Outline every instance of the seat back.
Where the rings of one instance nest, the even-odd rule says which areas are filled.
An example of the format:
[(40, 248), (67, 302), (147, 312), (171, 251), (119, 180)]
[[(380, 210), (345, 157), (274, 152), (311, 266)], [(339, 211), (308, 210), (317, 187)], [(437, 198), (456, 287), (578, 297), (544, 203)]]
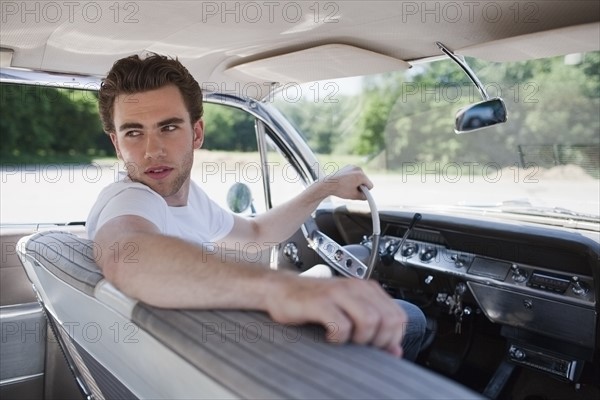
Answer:
[(54, 323), (66, 352), (72, 361), (76, 375), (82, 382), (87, 394), (95, 398), (398, 398), (473, 399), (481, 396), (431, 372), (372, 347), (353, 345), (332, 345), (326, 342), (324, 329), (317, 325), (291, 326), (274, 323), (265, 313), (227, 310), (171, 310), (156, 308), (128, 298), (106, 281), (94, 261), (94, 243), (63, 232), (49, 232), (24, 238), (19, 245), (19, 255), (50, 320)]

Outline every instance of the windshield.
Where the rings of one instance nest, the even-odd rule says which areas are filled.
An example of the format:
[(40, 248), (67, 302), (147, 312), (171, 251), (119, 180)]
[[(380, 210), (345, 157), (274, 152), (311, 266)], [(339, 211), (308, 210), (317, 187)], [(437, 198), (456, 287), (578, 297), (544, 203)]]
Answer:
[(459, 208), (500, 208), (574, 217), (582, 213), (597, 220), (599, 212), (600, 109), (599, 52), (519, 62), (494, 63), (473, 59), (466, 60), (480, 79), (490, 97), (500, 97), (506, 102), (509, 122), (460, 135), (454, 133), (455, 113), (463, 107), (482, 100), (476, 88), (458, 66), (448, 59), (419, 64), (407, 71), (340, 81), (320, 82), (305, 86), (303, 99), (295, 99), (283, 89), (276, 104), (301, 132), (328, 170), (351, 162), (363, 166), (375, 184), (373, 194), (382, 208), (435, 206)]

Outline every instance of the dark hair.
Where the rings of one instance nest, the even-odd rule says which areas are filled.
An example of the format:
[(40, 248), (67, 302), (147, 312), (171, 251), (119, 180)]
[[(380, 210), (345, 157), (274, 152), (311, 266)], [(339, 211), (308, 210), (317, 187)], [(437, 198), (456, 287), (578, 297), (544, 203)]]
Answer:
[(99, 92), (99, 109), (104, 131), (108, 133), (115, 131), (114, 120), (114, 103), (117, 96), (123, 94), (130, 94), (157, 89), (172, 84), (178, 87), (182, 96), (193, 124), (203, 116), (202, 92), (198, 83), (189, 72), (178, 60), (157, 54), (152, 53), (142, 59), (137, 55), (130, 56), (116, 61), (101, 85)]

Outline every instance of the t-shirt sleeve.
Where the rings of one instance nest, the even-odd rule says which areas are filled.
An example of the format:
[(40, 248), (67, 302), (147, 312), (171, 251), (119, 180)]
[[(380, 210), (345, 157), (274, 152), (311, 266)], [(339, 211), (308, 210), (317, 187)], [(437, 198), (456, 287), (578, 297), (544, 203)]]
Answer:
[(124, 188), (116, 193), (107, 194), (104, 199), (101, 196), (91, 211), (86, 224), (89, 238), (93, 239), (100, 228), (108, 221), (116, 217), (127, 215), (132, 215), (141, 217), (156, 225), (159, 230), (164, 234), (167, 224), (167, 206), (165, 201), (157, 195), (146, 188), (133, 186)]

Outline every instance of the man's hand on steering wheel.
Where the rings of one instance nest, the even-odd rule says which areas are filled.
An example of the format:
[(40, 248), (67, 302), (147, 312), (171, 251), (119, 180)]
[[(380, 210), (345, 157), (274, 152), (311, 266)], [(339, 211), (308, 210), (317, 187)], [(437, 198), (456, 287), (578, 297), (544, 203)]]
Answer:
[(360, 167), (349, 165), (318, 181), (327, 186), (327, 192), (335, 196), (346, 199), (357, 200), (368, 200), (364, 194), (359, 188), (362, 184), (369, 190), (373, 188), (373, 184)]

